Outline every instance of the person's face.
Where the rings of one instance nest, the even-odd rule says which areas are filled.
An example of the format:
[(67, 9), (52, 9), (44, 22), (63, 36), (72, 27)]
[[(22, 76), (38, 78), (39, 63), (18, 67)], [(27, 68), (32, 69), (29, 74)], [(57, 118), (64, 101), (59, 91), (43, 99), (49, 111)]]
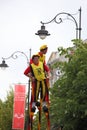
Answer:
[(42, 50), (43, 54), (46, 54), (48, 49), (47, 47), (45, 50), (44, 48), (43, 52)]
[(38, 64), (39, 62), (39, 58), (40, 57), (36, 56), (33, 58), (33, 62), (34, 64)]

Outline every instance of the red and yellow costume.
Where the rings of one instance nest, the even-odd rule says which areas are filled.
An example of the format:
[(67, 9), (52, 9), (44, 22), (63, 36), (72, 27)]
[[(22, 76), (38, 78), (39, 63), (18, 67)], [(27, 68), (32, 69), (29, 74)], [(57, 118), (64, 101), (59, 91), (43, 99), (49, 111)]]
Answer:
[[(46, 54), (48, 49), (47, 45), (43, 45), (40, 47), (40, 51), (38, 53), (39, 57), (39, 61), (40, 61), (44, 64), (46, 64), (46, 56), (45, 55)], [(32, 59), (30, 59), (30, 65), (32, 63)], [(43, 51), (45, 50), (46, 51), (44, 55), (44, 53)]]
[(45, 71), (48, 72), (49, 72), (49, 69), (47, 65), (42, 63), (43, 62), (38, 61), (40, 62), (36, 65), (32, 62), (28, 68), (24, 71), (24, 73), (27, 77), (28, 72), (29, 74), (30, 72), (35, 79), (36, 80), (32, 81), (31, 85), (32, 83), (32, 101), (36, 101), (35, 102), (38, 100), (39, 91), (41, 87), (41, 96), (42, 100), (45, 100), (46, 98), (46, 88), (50, 86), (47, 86), (46, 79)]
[[(33, 106), (34, 102), (37, 107), (39, 111), (39, 117), (38, 130), (40, 130), (41, 124), (41, 115), (42, 103), (45, 102), (46, 102), (47, 107), (45, 106), (43, 106), (43, 110), (45, 113), (47, 120), (48, 123), (47, 124), (48, 130), (50, 130), (50, 126), (49, 113), (49, 109), (48, 111), (49, 107), (49, 80), (48, 76), (49, 78), (49, 73), (50, 71), (48, 67), (45, 62), (45, 56), (43, 53), (42, 58), (39, 52), (37, 55), (33, 55), (29, 67), (26, 67), (28, 68), (24, 71), (24, 75), (28, 76), (31, 80), (31, 85), (32, 89), (31, 96), (30, 108), (31, 114), (30, 113), (31, 126), (30, 124), (31, 128), (28, 130), (32, 130), (32, 125), (33, 115), (32, 113), (36, 112), (34, 111), (35, 106)], [(37, 57), (36, 59), (32, 59), (35, 57)], [(39, 103), (41, 104), (38, 104)]]

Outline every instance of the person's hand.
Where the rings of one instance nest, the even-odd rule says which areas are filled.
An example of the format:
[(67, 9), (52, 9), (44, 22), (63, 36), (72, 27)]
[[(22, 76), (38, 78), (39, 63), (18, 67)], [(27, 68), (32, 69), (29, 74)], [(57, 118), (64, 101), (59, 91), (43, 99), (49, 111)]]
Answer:
[(49, 73), (47, 73), (47, 79), (51, 79), (51, 74)]
[(31, 77), (31, 81), (35, 81), (35, 78), (33, 77)]

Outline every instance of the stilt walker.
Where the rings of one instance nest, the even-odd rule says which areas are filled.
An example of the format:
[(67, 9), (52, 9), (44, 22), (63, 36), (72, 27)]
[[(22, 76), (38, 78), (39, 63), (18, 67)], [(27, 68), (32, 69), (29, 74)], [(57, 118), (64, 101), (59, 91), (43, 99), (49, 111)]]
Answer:
[[(25, 70), (24, 74), (30, 78), (31, 82), (32, 91), (31, 94), (30, 112), (30, 119), (31, 129), (29, 130), (33, 130), (33, 119), (34, 113), (36, 109), (36, 107), (38, 108), (39, 112), (38, 130), (40, 130), (41, 126), (41, 117), (42, 107), (43, 109), (43, 110), (46, 116), (47, 122), (47, 130), (50, 130), (49, 112), (49, 91), (47, 78), (48, 77), (49, 77), (49, 69), (47, 65), (42, 63), (42, 62), (39, 61), (39, 57), (41, 57), (37, 54), (36, 54), (32, 56), (32, 62), (29, 67)], [(40, 101), (39, 105), (38, 102), (38, 101)], [(48, 75), (47, 76), (46, 78), (46, 74)], [(45, 71), (46, 73), (45, 75)]]

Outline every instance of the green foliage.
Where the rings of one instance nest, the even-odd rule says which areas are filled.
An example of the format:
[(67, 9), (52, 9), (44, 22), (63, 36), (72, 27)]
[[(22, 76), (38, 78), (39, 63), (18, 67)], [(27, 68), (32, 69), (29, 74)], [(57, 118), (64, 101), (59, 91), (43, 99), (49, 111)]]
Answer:
[[(51, 110), (51, 117), (54, 117), (52, 118), (51, 119), (52, 125), (56, 123), (59, 124), (63, 124), (64, 126), (64, 128), (62, 129), (67, 130), (87, 130), (87, 93), (87, 46), (86, 42), (85, 45), (82, 41), (74, 40), (74, 48), (69, 48), (64, 51), (63, 48), (59, 50), (63, 51), (63, 53), (61, 51), (61, 54), (67, 55), (65, 56), (68, 57), (69, 61), (63, 64), (62, 68), (64, 73), (62, 77), (55, 83), (53, 88), (51, 90)], [(71, 50), (73, 50), (73, 53), (70, 53)]]
[(12, 89), (8, 92), (7, 97), (8, 98), (4, 101), (0, 100), (0, 130), (8, 130), (6, 129), (11, 130), (12, 130), (12, 123), (13, 109), (13, 89), (11, 88)]

